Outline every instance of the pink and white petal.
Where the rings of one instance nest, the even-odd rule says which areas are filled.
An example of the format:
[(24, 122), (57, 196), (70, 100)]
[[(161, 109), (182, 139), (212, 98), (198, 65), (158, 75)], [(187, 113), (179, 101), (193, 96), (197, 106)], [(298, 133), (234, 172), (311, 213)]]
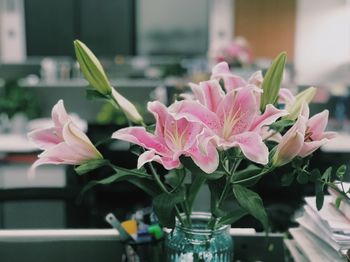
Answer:
[(112, 138), (121, 140), (129, 142), (135, 144), (139, 145), (147, 149), (152, 149), (157, 153), (163, 155), (168, 155), (171, 153), (170, 151), (165, 144), (160, 141), (159, 142), (159, 138), (147, 132), (144, 127), (127, 127), (129, 128), (125, 128), (118, 130), (112, 134)]
[(335, 132), (323, 132), (322, 135), (321, 139), (325, 138), (328, 139), (332, 139), (338, 136), (336, 135), (339, 133)]
[(164, 136), (164, 127), (166, 119), (168, 115), (167, 109), (166, 106), (158, 101), (147, 102), (147, 107), (148, 111), (152, 113), (154, 116), (156, 120), (156, 128), (155, 132), (156, 136), (160, 137), (160, 138)]
[(250, 128), (249, 130), (251, 131), (255, 131), (259, 132), (259, 128), (260, 129), (264, 126), (269, 125), (273, 123), (279, 118), (288, 114), (289, 113), (285, 110), (280, 110), (270, 104), (268, 104), (266, 108), (264, 113), (255, 118), (254, 122)]
[(229, 67), (228, 63), (226, 62), (221, 62), (217, 64), (212, 68), (212, 74), (211, 78), (217, 78), (215, 77), (219, 75), (231, 73)]
[(290, 105), (294, 103), (295, 101), (295, 97), (289, 89), (285, 88), (281, 88), (279, 92), (279, 101), (277, 102), (284, 104)]
[(326, 128), (328, 121), (329, 111), (327, 110), (325, 110), (315, 115), (309, 119), (307, 123), (310, 132), (311, 131), (312, 132), (312, 136), (310, 137), (314, 140), (320, 140), (323, 132)]
[(61, 163), (73, 165), (80, 164), (86, 161), (86, 157), (81, 155), (71, 147), (65, 143), (63, 142), (48, 149), (44, 151), (38, 156), (39, 158), (48, 159), (54, 160)]
[(180, 163), (179, 159), (172, 159), (168, 157), (162, 157), (156, 154), (157, 153), (153, 150), (149, 150), (151, 151), (146, 151), (140, 155), (138, 159), (137, 166), (138, 169), (142, 167), (146, 163), (154, 161), (161, 164), (165, 169), (169, 170), (180, 167), (181, 163)]
[(299, 156), (303, 158), (309, 155), (315, 151), (320, 147), (326, 143), (327, 143), (328, 139), (323, 139), (318, 141), (304, 142), (304, 143), (298, 155)]
[(298, 131), (292, 133), (291, 134), (288, 138), (288, 140), (285, 139), (285, 135), (283, 138), (282, 136), (282, 140), (278, 146), (275, 154), (273, 160), (274, 165), (279, 166), (281, 166), (290, 162), (294, 157), (298, 155), (298, 154), (302, 148), (304, 143), (304, 133), (302, 133)]
[(260, 131), (259, 135), (261, 136), (263, 140), (272, 141), (277, 142), (275, 143), (280, 143), (280, 142), (282, 139), (282, 135), (274, 130), (271, 129), (270, 130), (268, 126), (263, 126), (260, 130)]
[(63, 137), (66, 144), (70, 147), (79, 155), (87, 160), (92, 159), (97, 159), (102, 158), (102, 157), (101, 153), (97, 150), (85, 133), (80, 130), (73, 122), (69, 122), (63, 126)]
[(248, 159), (252, 161), (260, 164), (265, 165), (268, 163), (268, 158), (269, 154), (267, 146), (263, 143), (262, 139), (257, 133), (253, 132), (246, 132), (235, 136), (235, 141), (238, 145), (242, 151), (242, 152)]
[(165, 125), (165, 129), (164, 136), (166, 145), (174, 152), (179, 151), (186, 151), (190, 147), (196, 142), (196, 138), (201, 131), (202, 131), (203, 127), (200, 123), (193, 122), (189, 122), (187, 119), (183, 118), (176, 120), (170, 115), (167, 118)]
[(224, 93), (218, 81), (216, 80), (208, 80), (210, 81), (201, 82), (200, 84), (200, 88), (202, 88), (204, 97), (204, 105), (211, 111), (215, 113), (219, 104), (223, 99), (225, 94)]
[(169, 111), (172, 112), (172, 116), (176, 119), (184, 118), (191, 122), (203, 123), (203, 124), (214, 132), (218, 133), (221, 129), (220, 122), (216, 114), (212, 112), (204, 106), (200, 104), (200, 103), (196, 101), (191, 101), (185, 100), (183, 101), (178, 101), (174, 103), (169, 107)]
[(218, 167), (219, 163), (219, 155), (217, 151), (215, 146), (211, 143), (208, 143), (204, 153), (199, 147), (195, 146), (194, 146), (188, 150), (188, 155), (192, 158), (194, 162), (200, 169), (209, 174), (214, 172)]
[(263, 71), (259, 70), (257, 71), (251, 75), (251, 76), (248, 80), (248, 84), (250, 84), (254, 85), (258, 87), (260, 87), (263, 81), (263, 77), (262, 72)]
[(205, 105), (205, 101), (204, 94), (202, 87), (201, 87), (198, 85), (193, 83), (189, 83), (189, 87), (190, 87), (193, 93), (195, 98), (203, 105)]
[(218, 80), (223, 79), (226, 91), (229, 92), (239, 87), (244, 87), (247, 83), (244, 79), (231, 73), (231, 72), (227, 63), (226, 62), (222, 62), (213, 67), (211, 79), (216, 79)]
[(28, 133), (28, 138), (39, 147), (39, 148), (44, 150), (50, 147), (62, 142), (64, 140), (63, 139), (57, 136), (55, 130), (57, 129), (53, 127), (52, 128), (38, 129)]
[(208, 154), (208, 151), (209, 143), (213, 143), (214, 146), (217, 145), (217, 141), (221, 140), (220, 139), (217, 135), (213, 134), (211, 131), (206, 128), (204, 128), (201, 133), (197, 136), (196, 140), (197, 140), (198, 147), (203, 154)]
[(70, 116), (68, 114), (65, 109), (63, 100), (59, 100), (54, 106), (51, 113), (52, 119), (56, 128), (62, 128), (64, 124), (71, 120)]
[(251, 125), (257, 112), (257, 106), (256, 102), (255, 97), (251, 89), (247, 89), (243, 88), (236, 92), (232, 91), (233, 92), (228, 93), (220, 105), (217, 111), (217, 115), (221, 122), (222, 130), (222, 136), (226, 139), (233, 135), (241, 133), (247, 131)]

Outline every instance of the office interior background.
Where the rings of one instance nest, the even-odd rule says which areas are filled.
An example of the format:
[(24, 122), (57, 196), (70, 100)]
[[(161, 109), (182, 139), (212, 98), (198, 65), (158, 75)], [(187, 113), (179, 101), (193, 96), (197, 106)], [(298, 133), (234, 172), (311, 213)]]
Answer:
[[(75, 59), (73, 40), (79, 39), (88, 45), (101, 61), (113, 85), (140, 109), (150, 122), (153, 118), (144, 110), (148, 100), (159, 100), (166, 104), (172, 102), (178, 91), (186, 88), (188, 83), (203, 80), (209, 75), (217, 51), (238, 37), (244, 38), (252, 50), (253, 60), (251, 64), (232, 68), (236, 74), (246, 77), (259, 68), (266, 69), (274, 57), (282, 51), (287, 51), (288, 58), (283, 85), (294, 93), (310, 86), (318, 86), (318, 91), (311, 105), (311, 111), (330, 110), (329, 129), (338, 131), (340, 136), (328, 146), (318, 151), (311, 165), (321, 167), (342, 163), (349, 164), (350, 141), (349, 104), (350, 68), (350, 1), (346, 0), (214, 0), (59, 0), (0, 0), (0, 229), (76, 228), (108, 228), (103, 216), (112, 211), (121, 219), (126, 217), (139, 208), (150, 206), (152, 201), (146, 194), (126, 182), (104, 186), (97, 186), (85, 192), (83, 188), (90, 181), (108, 176), (106, 169), (78, 177), (71, 166), (44, 166), (39, 168), (35, 178), (28, 178), (27, 172), (37, 153), (26, 137), (27, 132), (49, 120), (52, 106), (60, 99), (64, 100), (67, 110), (76, 114), (94, 143), (126, 124), (121, 116), (111, 111), (110, 107), (102, 102), (86, 100), (85, 91), (88, 85), (80, 72)], [(293, 214), (301, 207), (303, 196), (314, 194), (314, 187), (295, 183), (290, 187), (280, 188), (280, 173), (261, 182), (256, 189), (263, 196), (271, 221), (271, 229), (275, 232), (283, 232), (293, 225)], [(100, 148), (102, 153), (111, 157), (116, 164), (126, 167), (135, 167), (137, 158), (129, 151), (128, 144), (116, 142)], [(253, 227), (260, 231), (261, 227), (255, 219), (246, 218), (236, 223), (237, 227)], [(196, 206), (198, 210), (208, 210), (207, 192), (203, 191)]]

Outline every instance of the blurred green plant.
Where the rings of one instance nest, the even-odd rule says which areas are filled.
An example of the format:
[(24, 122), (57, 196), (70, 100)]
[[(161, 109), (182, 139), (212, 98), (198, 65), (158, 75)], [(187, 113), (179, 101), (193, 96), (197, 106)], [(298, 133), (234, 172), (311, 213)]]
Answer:
[(5, 113), (11, 118), (18, 113), (22, 113), (30, 119), (36, 118), (40, 116), (40, 108), (38, 102), (33, 94), (18, 85), (16, 80), (6, 83), (4, 87), (0, 89), (0, 113)]

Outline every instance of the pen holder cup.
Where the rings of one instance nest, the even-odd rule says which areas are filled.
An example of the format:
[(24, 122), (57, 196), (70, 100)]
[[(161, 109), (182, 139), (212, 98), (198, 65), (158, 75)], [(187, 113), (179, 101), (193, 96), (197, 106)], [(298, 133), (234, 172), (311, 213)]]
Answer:
[(125, 249), (125, 253), (126, 261), (131, 262), (160, 262), (165, 261), (166, 254), (165, 253), (165, 237), (161, 238), (162, 239), (144, 242), (140, 242), (130, 241), (124, 243)]

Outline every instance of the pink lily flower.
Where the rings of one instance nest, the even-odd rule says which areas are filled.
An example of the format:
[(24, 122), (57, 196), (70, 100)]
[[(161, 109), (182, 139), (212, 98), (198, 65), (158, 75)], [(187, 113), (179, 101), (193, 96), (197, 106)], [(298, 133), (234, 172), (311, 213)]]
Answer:
[(270, 124), (280, 117), (286, 114), (284, 110), (279, 110), (270, 105), (266, 109), (264, 114), (260, 115), (254, 92), (254, 87), (248, 86), (234, 90), (225, 94), (222, 90), (217, 80), (211, 80), (202, 83), (198, 86), (192, 84), (191, 87), (198, 101), (185, 100), (174, 103), (170, 108), (176, 118), (185, 118), (191, 122), (199, 122), (205, 125), (211, 132), (217, 147), (221, 148), (225, 150), (232, 147), (239, 147), (247, 158), (257, 163), (264, 164), (268, 164), (268, 148), (263, 142), (260, 134), (262, 127)]
[(336, 132), (324, 132), (326, 128), (328, 121), (329, 111), (325, 110), (315, 115), (309, 119), (309, 109), (308, 104), (304, 103), (302, 111), (302, 115), (308, 120), (306, 124), (306, 128), (305, 133), (303, 146), (298, 154), (298, 156), (302, 157), (306, 157), (312, 153), (320, 147), (336, 136)]
[(52, 113), (53, 127), (45, 128), (32, 131), (28, 135), (29, 139), (33, 141), (40, 149), (45, 151), (38, 155), (39, 159), (35, 162), (33, 164), (31, 168), (32, 173), (36, 167), (45, 164), (60, 164), (79, 165), (93, 159), (102, 159), (103, 157), (91, 142), (84, 132), (80, 130), (66, 111), (62, 99), (52, 108)]
[[(148, 162), (154, 161), (160, 163), (168, 170), (182, 166), (178, 158), (182, 155), (191, 157), (197, 166), (207, 173), (212, 173), (217, 169), (219, 162), (219, 158), (218, 153), (214, 145), (208, 138), (207, 132), (200, 123), (190, 122), (184, 118), (175, 119), (168, 111), (166, 107), (158, 101), (149, 102), (147, 108), (156, 117), (156, 128), (154, 134), (147, 132), (144, 127), (130, 127), (119, 130), (113, 133), (112, 138), (118, 139), (139, 145), (149, 150), (139, 156), (137, 167), (139, 168)], [(200, 141), (207, 141), (201, 144)]]
[(278, 145), (272, 161), (273, 165), (277, 166), (281, 166), (288, 163), (296, 157), (302, 148), (304, 143), (304, 136), (306, 128), (306, 123), (307, 119), (302, 115), (300, 115), (297, 120), (294, 124), (282, 137)]
[(324, 132), (327, 125), (328, 119), (328, 110), (324, 110), (324, 111), (315, 115), (309, 119), (309, 108), (307, 103), (304, 103), (302, 107), (300, 115), (295, 123), (286, 133), (281, 139), (277, 148), (274, 158), (273, 162), (276, 166), (280, 166), (289, 163), (294, 157), (299, 156), (304, 158), (312, 153), (331, 139), (336, 136), (336, 132)]
[[(219, 81), (221, 78), (224, 82), (224, 87), (227, 92), (229, 92), (235, 89), (249, 85), (254, 85), (252, 86), (260, 87), (261, 84), (263, 80), (262, 72), (260, 71), (253, 73), (251, 77), (247, 81), (241, 77), (238, 76), (231, 73), (229, 66), (226, 62), (222, 62), (220, 63), (219, 63), (213, 67), (212, 72), (211, 79), (215, 79)], [(262, 91), (257, 88), (256, 89), (257, 93)]]

